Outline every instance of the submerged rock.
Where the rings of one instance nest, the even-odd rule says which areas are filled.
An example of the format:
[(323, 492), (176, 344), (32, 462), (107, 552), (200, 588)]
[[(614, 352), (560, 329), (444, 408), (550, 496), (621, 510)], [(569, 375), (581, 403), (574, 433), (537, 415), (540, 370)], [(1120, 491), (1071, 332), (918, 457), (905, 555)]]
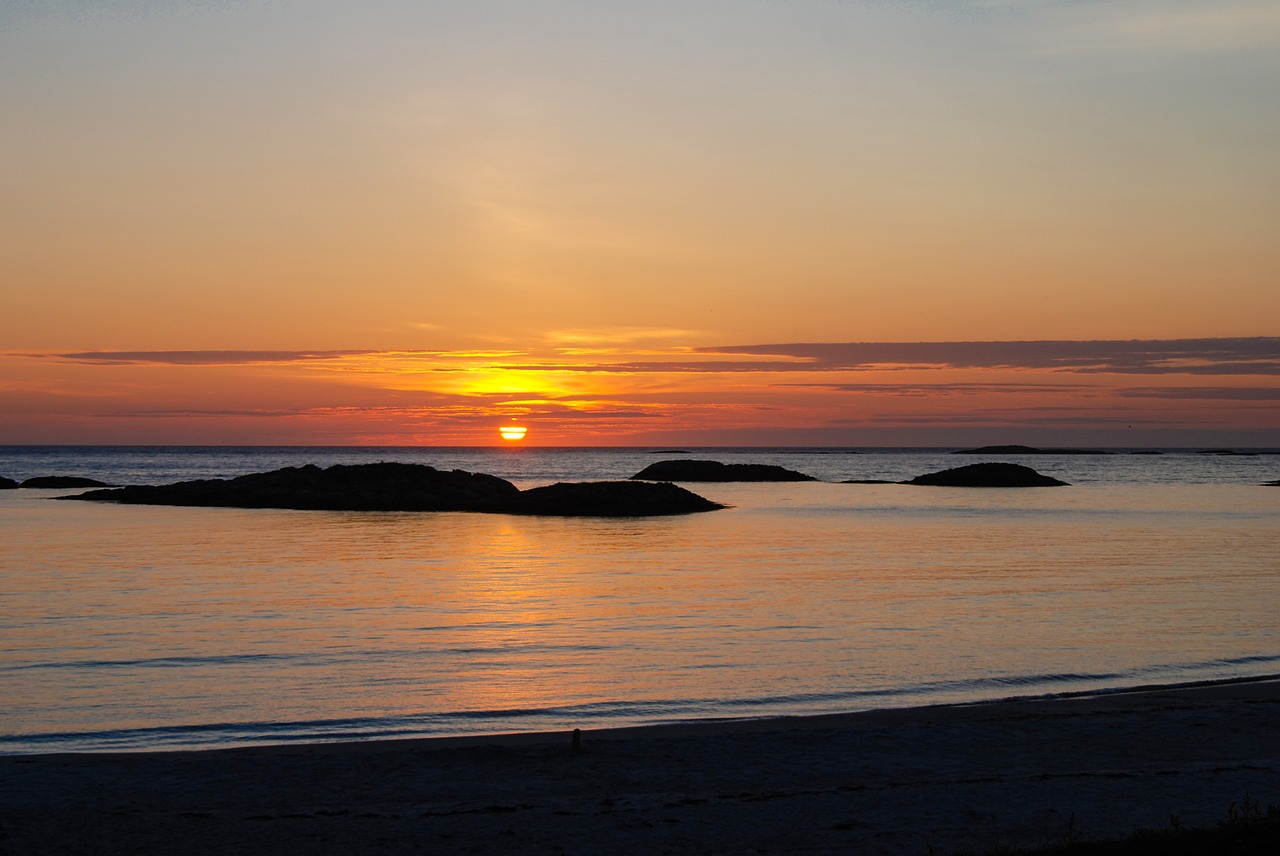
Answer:
[(629, 478), (633, 480), (680, 482), (781, 482), (815, 481), (814, 477), (775, 465), (757, 464), (726, 464), (716, 461), (694, 460), (667, 460), (653, 463)]
[(717, 510), (725, 507), (673, 484), (626, 481), (563, 483), (521, 491), (518, 496), (507, 502), (503, 510), (509, 513), (564, 516), (604, 516), (609, 517), (671, 515)]
[(107, 483), (90, 478), (69, 476), (45, 476), (26, 479), (21, 484), (22, 488), (91, 488), (111, 487)]
[(562, 484), (522, 492), (511, 483), (495, 476), (458, 470), (442, 471), (422, 464), (380, 463), (376, 464), (292, 467), (228, 479), (195, 480), (160, 486), (138, 486), (92, 491), (65, 499), (156, 505), (358, 511), (461, 511), (566, 516), (647, 516), (711, 510), (724, 507), (672, 485), (642, 485), (629, 482)]
[(1029, 467), (1008, 463), (980, 463), (918, 476), (904, 483), (915, 485), (967, 487), (1027, 487), (1068, 486), (1066, 482), (1044, 475)]
[(0, 489), (16, 489), (19, 487), (19, 483), (15, 480), (4, 477), (0, 477)]

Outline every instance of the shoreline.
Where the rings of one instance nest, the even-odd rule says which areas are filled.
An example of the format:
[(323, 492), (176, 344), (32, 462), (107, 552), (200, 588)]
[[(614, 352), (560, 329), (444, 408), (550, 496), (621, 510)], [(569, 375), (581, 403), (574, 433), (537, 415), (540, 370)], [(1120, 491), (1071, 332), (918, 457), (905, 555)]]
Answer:
[(1270, 675), (966, 703), (781, 718), (701, 721), (583, 730), (576, 751), (569, 731), (405, 738), (188, 750), (37, 754), (0, 756), (0, 853), (218, 853), (232, 851), (290, 853), (524, 852), (529, 853), (659, 852), (873, 853), (976, 852), (1114, 838), (1145, 828), (1167, 828), (1173, 815), (1186, 828), (1211, 825), (1245, 799), (1280, 805), (1280, 675)]

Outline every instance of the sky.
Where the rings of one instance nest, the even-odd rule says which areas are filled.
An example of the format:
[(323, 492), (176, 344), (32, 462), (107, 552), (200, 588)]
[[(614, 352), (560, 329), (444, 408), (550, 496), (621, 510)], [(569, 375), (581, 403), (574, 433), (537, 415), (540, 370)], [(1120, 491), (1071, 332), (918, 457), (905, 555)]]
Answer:
[(0, 23), (0, 443), (500, 445), (499, 425), (520, 422), (529, 445), (923, 445), (1280, 446), (1280, 4), (1270, 0), (643, 0), (434, 0), (153, 2), (149, 0), (4, 0)]

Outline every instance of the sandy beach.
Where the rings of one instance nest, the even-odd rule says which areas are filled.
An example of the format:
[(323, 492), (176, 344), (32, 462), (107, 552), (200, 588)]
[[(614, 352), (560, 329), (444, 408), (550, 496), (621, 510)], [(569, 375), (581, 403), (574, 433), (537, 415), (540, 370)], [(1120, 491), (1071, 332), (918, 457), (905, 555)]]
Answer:
[(803, 718), (691, 724), (581, 732), (576, 750), (571, 732), (488, 737), (397, 740), (180, 752), (14, 756), (0, 758), (0, 853), (118, 853), (954, 853), (1043, 846), (1072, 840), (1114, 838), (1142, 828), (1167, 828), (1173, 815), (1185, 826), (1207, 826), (1224, 817), (1233, 802), (1280, 803), (1280, 681), (1274, 678)]

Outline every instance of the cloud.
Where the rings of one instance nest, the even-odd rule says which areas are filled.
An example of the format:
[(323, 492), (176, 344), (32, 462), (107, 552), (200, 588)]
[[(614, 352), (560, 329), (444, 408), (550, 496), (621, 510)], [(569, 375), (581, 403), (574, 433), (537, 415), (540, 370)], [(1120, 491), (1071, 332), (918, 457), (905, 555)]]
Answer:
[[(637, 359), (618, 350), (605, 351), (596, 362), (520, 361), (526, 355), (518, 351), (314, 350), (89, 351), (35, 356), (88, 365), (116, 366), (132, 365), (206, 366), (326, 364), (333, 369), (372, 372), (504, 370), (509, 371), (629, 374), (836, 372), (969, 369), (1032, 370), (1082, 374), (1153, 375), (1280, 376), (1280, 337), (1164, 340), (799, 343), (735, 345), (676, 350), (676, 359)], [(864, 390), (857, 385), (843, 385), (843, 391), (888, 391), (888, 387)], [(605, 353), (616, 354), (618, 362), (603, 358)]]
[(1140, 387), (1120, 390), (1116, 393), (1122, 397), (1152, 399), (1191, 400), (1221, 400), (1251, 402), (1259, 402), (1280, 401), (1280, 388), (1272, 387)]
[(838, 392), (915, 397), (934, 397), (954, 395), (1025, 394), (1056, 394), (1068, 391), (1090, 390), (1095, 388), (1080, 384), (1037, 384), (1003, 383), (986, 384), (978, 383), (896, 384), (820, 383), (794, 383), (780, 385), (786, 387), (820, 388)]
[(1021, 16), (1020, 41), (1045, 54), (1161, 53), (1167, 55), (1221, 53), (1280, 45), (1280, 5), (1272, 0), (1128, 0), (1124, 2), (1099, 3), (1076, 0), (1005, 0), (988, 4), (988, 8), (998, 8)]
[(281, 350), (195, 350), (189, 351), (91, 351), (51, 355), (61, 360), (92, 365), (170, 365), (193, 366), (205, 365), (214, 366), (299, 363), (341, 359), (354, 356), (367, 356), (381, 352), (369, 350), (285, 351)]
[(697, 349), (701, 353), (721, 355), (734, 354), (796, 358), (806, 363), (790, 367), (791, 371), (853, 371), (897, 368), (934, 369), (1028, 369), (1088, 373), (1139, 374), (1201, 374), (1280, 375), (1280, 337), (1205, 339), (1101, 341), (920, 342), (916, 343), (827, 343), (729, 346)]

